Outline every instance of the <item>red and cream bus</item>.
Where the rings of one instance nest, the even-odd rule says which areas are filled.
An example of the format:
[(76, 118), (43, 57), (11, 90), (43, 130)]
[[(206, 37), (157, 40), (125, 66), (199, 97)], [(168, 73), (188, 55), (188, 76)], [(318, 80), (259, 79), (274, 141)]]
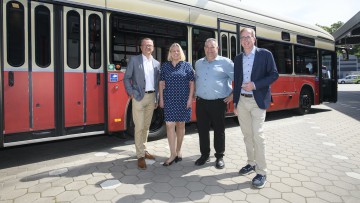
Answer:
[[(307, 113), (312, 106), (326, 102), (337, 102), (337, 80), (335, 47), (333, 37), (319, 27), (296, 22), (252, 9), (243, 7), (239, 1), (201, 0), (38, 0), (2, 0), (0, 12), (0, 62), (1, 66), (0, 101), (0, 147), (4, 147), (69, 138), (118, 132), (133, 133), (133, 124), (131, 116), (131, 101), (124, 90), (123, 77), (129, 58), (140, 53), (139, 44), (142, 37), (149, 37), (155, 40), (154, 57), (161, 62), (165, 61), (169, 45), (177, 41), (185, 50), (188, 61), (192, 63), (205, 55), (203, 49), (205, 38), (214, 37), (218, 39), (220, 48), (219, 54), (233, 59), (241, 50), (238, 36), (241, 29), (248, 26), (257, 30), (257, 46), (266, 48), (272, 51), (281, 77), (272, 86), (272, 104), (269, 111), (288, 109), (298, 109), (300, 113)], [(162, 110), (156, 108), (151, 127), (150, 138), (157, 138), (166, 135)], [(229, 104), (228, 115), (231, 116), (233, 106)], [(194, 112), (191, 120), (196, 121)], [(323, 75), (323, 66), (327, 67)]]

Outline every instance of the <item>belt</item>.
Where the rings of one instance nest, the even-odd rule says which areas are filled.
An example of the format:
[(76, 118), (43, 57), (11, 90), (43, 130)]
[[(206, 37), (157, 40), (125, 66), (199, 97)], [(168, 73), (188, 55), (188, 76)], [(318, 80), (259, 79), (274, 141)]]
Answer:
[(242, 93), (239, 95), (250, 98), (253, 97), (253, 94), (244, 94)]
[(150, 91), (145, 91), (145, 93), (150, 94), (150, 93), (154, 93), (156, 91), (154, 90)]

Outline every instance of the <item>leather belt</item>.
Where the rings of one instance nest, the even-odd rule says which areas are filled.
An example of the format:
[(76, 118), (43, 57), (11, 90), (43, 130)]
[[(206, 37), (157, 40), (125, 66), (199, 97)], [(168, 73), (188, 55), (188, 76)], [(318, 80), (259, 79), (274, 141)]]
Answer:
[(239, 95), (250, 98), (254, 96), (251, 94), (244, 94), (242, 93)]
[(145, 93), (150, 94), (150, 93), (154, 93), (156, 91), (154, 90), (150, 91), (145, 91)]

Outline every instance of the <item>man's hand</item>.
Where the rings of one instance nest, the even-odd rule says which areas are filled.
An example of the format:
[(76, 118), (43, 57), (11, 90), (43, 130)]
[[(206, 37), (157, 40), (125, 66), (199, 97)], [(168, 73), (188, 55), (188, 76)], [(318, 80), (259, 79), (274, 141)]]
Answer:
[(237, 116), (238, 114), (237, 109), (234, 105), (233, 113)]
[(254, 83), (252, 82), (245, 82), (247, 83), (243, 83), (241, 87), (246, 91), (251, 91), (255, 89)]
[(232, 101), (233, 101), (233, 93), (232, 93), (227, 97), (223, 100), (223, 101), (228, 104)]

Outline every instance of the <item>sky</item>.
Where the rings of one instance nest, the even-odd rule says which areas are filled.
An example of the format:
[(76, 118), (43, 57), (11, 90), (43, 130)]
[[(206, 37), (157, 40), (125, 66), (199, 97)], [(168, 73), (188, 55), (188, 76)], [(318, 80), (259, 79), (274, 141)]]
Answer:
[(314, 25), (316, 24), (329, 27), (334, 23), (341, 21), (345, 23), (356, 14), (360, 11), (360, 0), (342, 0), (338, 1), (328, 0), (237, 0), (242, 4), (246, 5), (250, 7), (257, 8), (264, 11), (268, 13), (275, 13), (278, 15), (286, 17), (298, 21)]

